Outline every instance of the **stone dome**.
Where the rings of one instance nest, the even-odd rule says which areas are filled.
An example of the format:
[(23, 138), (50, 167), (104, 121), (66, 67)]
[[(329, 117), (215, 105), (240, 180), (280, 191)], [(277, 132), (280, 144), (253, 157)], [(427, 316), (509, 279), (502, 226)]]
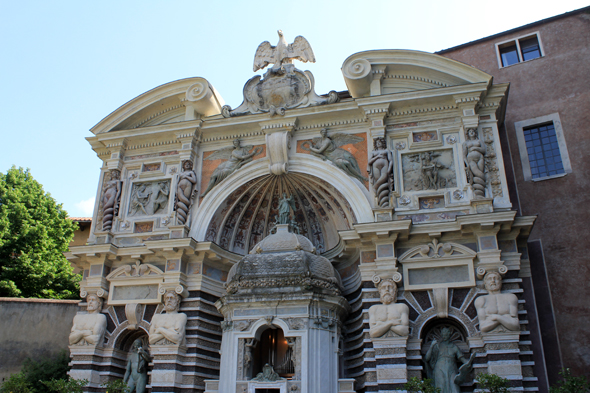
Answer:
[(294, 292), (301, 289), (318, 291), (333, 294), (340, 294), (341, 280), (339, 275), (328, 259), (316, 254), (314, 245), (305, 237), (294, 233), (289, 230), (289, 225), (277, 225), (277, 232), (268, 236), (255, 246), (253, 251), (244, 257), (232, 267), (228, 275), (227, 284), (227, 291), (231, 294), (241, 292), (253, 293), (260, 292)]

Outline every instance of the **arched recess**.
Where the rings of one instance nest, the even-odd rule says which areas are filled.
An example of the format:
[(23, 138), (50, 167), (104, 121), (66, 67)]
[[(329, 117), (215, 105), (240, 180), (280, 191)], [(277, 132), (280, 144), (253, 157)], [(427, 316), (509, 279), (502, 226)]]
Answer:
[(296, 204), (295, 219), (301, 230), (301, 234), (308, 237), (320, 251), (326, 251), (338, 244), (339, 238), (338, 231), (350, 229), (354, 223), (373, 221), (373, 213), (369, 201), (370, 195), (361, 183), (352, 179), (343, 172), (331, 165), (313, 157), (295, 158), (289, 161), (290, 173), (280, 176), (269, 175), (268, 159), (260, 159), (248, 164), (227, 178), (209, 192), (203, 200), (192, 221), (201, 224), (192, 228), (191, 236), (199, 241), (212, 241), (229, 250), (244, 255), (259, 241), (268, 234), (274, 223), (278, 202), (283, 192), (294, 195)]

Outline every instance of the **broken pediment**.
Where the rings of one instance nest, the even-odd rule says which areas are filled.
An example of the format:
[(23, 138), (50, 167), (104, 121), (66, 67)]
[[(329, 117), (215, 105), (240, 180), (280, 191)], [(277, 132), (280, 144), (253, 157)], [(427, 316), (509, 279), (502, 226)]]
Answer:
[(356, 53), (345, 60), (342, 67), (343, 75), (351, 96), (355, 98), (448, 87), (476, 83), (490, 83), (492, 76), (465, 64), (440, 56), (425, 52), (405, 50), (376, 50)]
[(211, 116), (220, 114), (224, 101), (214, 88), (205, 78), (195, 77), (171, 82), (157, 87), (133, 99), (120, 107), (102, 120), (95, 126), (91, 130), (95, 135), (111, 131), (126, 130), (173, 123), (194, 120), (202, 116)]

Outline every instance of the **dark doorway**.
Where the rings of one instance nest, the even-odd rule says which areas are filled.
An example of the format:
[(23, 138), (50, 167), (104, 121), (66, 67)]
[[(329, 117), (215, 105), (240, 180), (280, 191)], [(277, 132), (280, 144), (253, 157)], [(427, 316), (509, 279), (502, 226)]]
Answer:
[[(292, 378), (294, 373), (294, 365), (292, 359), (292, 350), (289, 346), (287, 340), (284, 336), (282, 329), (278, 328), (270, 328), (262, 332), (259, 344), (256, 349), (257, 355), (255, 357), (253, 377), (262, 371), (263, 366), (268, 363), (282, 378)], [(275, 389), (269, 389), (270, 392), (279, 391)]]

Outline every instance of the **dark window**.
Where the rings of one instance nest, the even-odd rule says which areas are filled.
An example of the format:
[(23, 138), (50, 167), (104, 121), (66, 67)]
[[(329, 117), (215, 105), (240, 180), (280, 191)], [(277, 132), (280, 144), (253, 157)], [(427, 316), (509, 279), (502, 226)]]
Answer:
[(519, 39), (499, 45), (498, 51), (499, 50), (502, 66), (504, 67), (541, 57), (542, 55), (538, 38), (536, 35), (520, 39)]
[(516, 44), (511, 44), (513, 45), (506, 46), (502, 48), (500, 48), (500, 51), (502, 62), (503, 67), (518, 63), (519, 61)]
[(553, 123), (546, 124), (523, 129), (524, 136), (533, 179), (552, 176), (558, 174), (565, 173)]
[(520, 46), (523, 60), (525, 61), (541, 57), (540, 47), (536, 36), (519, 41)]

